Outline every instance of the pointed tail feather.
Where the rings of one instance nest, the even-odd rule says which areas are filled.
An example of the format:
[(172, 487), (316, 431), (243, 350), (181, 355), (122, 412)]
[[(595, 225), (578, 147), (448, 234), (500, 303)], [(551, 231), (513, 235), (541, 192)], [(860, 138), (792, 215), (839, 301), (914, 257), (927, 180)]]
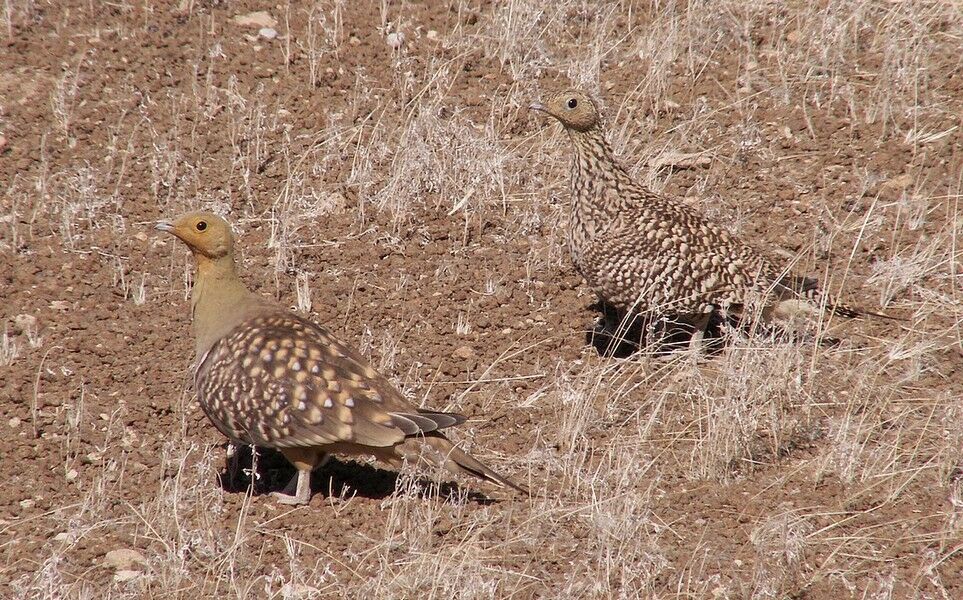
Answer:
[(828, 312), (850, 319), (867, 316), (900, 321), (905, 319), (889, 315), (854, 308), (839, 302), (830, 294), (821, 288), (817, 279), (805, 276), (797, 276), (790, 273), (786, 273), (776, 279), (775, 288), (781, 300), (790, 300), (794, 298), (804, 298), (818, 307), (824, 298)]
[(403, 413), (391, 412), (392, 424), (402, 430), (407, 436), (423, 434), (462, 423), (466, 420), (465, 416), (455, 413), (445, 413), (434, 411), (418, 409), (416, 413), (407, 412)]
[(890, 320), (899, 321), (904, 321), (907, 319), (886, 314), (857, 309), (838, 303), (832, 301), (832, 298), (828, 298), (827, 309), (834, 314), (847, 318), (856, 318), (868, 316)]
[(469, 474), (498, 486), (511, 488), (526, 495), (530, 495), (529, 490), (500, 475), (467, 453), (461, 450), (440, 433), (432, 432), (425, 435), (423, 441), (433, 449), (445, 457), (444, 464), (440, 465), (452, 472), (462, 474)]

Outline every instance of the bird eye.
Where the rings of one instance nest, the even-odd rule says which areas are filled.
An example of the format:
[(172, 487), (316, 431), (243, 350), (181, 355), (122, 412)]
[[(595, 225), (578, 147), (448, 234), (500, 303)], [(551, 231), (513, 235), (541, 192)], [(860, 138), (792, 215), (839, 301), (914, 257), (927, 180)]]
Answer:
[(196, 230), (202, 232), (206, 230), (207, 228), (207, 223), (204, 221), (199, 221), (195, 226)]
[(572, 98), (568, 100), (567, 105), (569, 109), (573, 109), (577, 107), (578, 103), (577, 99), (573, 98)]

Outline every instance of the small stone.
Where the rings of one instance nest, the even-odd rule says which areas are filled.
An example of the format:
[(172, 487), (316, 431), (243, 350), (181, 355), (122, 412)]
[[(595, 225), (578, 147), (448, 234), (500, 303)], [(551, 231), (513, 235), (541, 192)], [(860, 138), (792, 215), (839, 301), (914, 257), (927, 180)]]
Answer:
[(433, 29), (428, 31), (426, 35), (427, 39), (432, 40), (430, 41), (435, 41), (439, 39), (439, 34), (435, 29), (434, 31)]
[(14, 324), (19, 331), (20, 332), (29, 332), (36, 331), (37, 325), (37, 319), (32, 315), (24, 313), (23, 314), (19, 314), (14, 317)]
[(324, 205), (327, 209), (323, 212), (330, 213), (342, 213), (347, 210), (348, 202), (347, 198), (339, 192), (335, 192), (328, 195), (325, 201)]
[(881, 187), (886, 190), (903, 190), (910, 186), (915, 181), (912, 175), (907, 173), (888, 180), (889, 181), (884, 182)]
[(72, 481), (76, 480), (79, 474), (76, 469), (71, 469), (66, 473), (65, 477), (68, 481)]
[(113, 577), (113, 581), (122, 583), (130, 581), (142, 576), (141, 572), (134, 570), (127, 570), (125, 569), (116, 571)]
[(471, 347), (467, 346), (461, 346), (453, 352), (453, 356), (461, 360), (467, 360), (475, 356), (475, 352)]
[(356, 36), (353, 35), (349, 37), (349, 44), (356, 46), (357, 46), (361, 44), (361, 39)]
[(54, 541), (66, 542), (71, 540), (71, 535), (66, 532), (62, 532), (53, 537)]
[(54, 300), (49, 303), (49, 307), (53, 310), (62, 311), (68, 311), (70, 308), (70, 304), (68, 301), (60, 300)]
[(16, 417), (13, 417), (9, 419), (8, 424), (11, 428), (18, 428), (21, 424), (22, 422), (20, 418)]
[(104, 566), (118, 570), (116, 571), (130, 570), (137, 567), (143, 567), (147, 565), (147, 561), (143, 554), (135, 549), (117, 549), (107, 552), (103, 559)]
[(242, 15), (237, 15), (232, 19), (237, 25), (245, 27), (272, 28), (277, 27), (277, 22), (270, 14), (265, 11), (257, 11)]
[(33, 507), (36, 503), (33, 499), (25, 499), (19, 502), (19, 506), (23, 509), (29, 509)]
[(280, 591), (282, 598), (308, 598), (315, 597), (321, 594), (321, 590), (315, 587), (304, 584), (287, 583), (282, 586)]
[(398, 50), (404, 43), (405, 39), (405, 35), (401, 32), (393, 32), (387, 35), (386, 39), (387, 45), (394, 50)]
[(8, 143), (7, 138), (2, 134), (0, 134), (0, 152), (1, 152), (7, 147)]
[(268, 27), (264, 27), (259, 30), (259, 35), (264, 38), (269, 40), (273, 40), (278, 36), (278, 32), (274, 28)]

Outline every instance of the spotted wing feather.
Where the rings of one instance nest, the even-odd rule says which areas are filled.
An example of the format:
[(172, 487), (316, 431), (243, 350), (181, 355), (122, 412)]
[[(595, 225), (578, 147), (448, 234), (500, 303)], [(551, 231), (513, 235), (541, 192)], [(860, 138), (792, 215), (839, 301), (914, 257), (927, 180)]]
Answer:
[(685, 315), (701, 314), (715, 309), (742, 305), (748, 301), (748, 290), (765, 288), (767, 266), (764, 260), (723, 230), (679, 207), (656, 202), (653, 206), (631, 206), (592, 243), (586, 244), (583, 274), (600, 295), (621, 310), (631, 310), (641, 313), (663, 313)]
[(335, 338), (323, 328), (294, 315), (284, 313), (255, 317), (243, 322), (211, 348), (196, 369), (195, 385), (202, 408), (218, 429), (235, 441), (269, 447), (317, 446), (341, 442), (349, 442), (365, 446), (385, 447), (399, 443), (407, 436), (433, 431), (461, 422), (464, 418), (459, 415), (420, 411), (408, 402), (358, 353)]

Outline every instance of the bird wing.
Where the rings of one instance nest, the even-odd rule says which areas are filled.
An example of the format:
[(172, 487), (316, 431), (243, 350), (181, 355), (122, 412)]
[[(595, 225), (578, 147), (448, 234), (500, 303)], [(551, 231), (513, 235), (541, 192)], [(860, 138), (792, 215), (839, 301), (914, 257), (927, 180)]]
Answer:
[(765, 260), (751, 248), (741, 243), (728, 232), (689, 212), (672, 207), (670, 215), (661, 205), (644, 208), (613, 222), (607, 230), (600, 232), (586, 254), (586, 263), (593, 265), (595, 281), (589, 282), (625, 309), (634, 304), (639, 312), (655, 312), (681, 315), (704, 313), (711, 307), (725, 307), (743, 304), (750, 290), (765, 289), (764, 277), (768, 270)]
[(307, 447), (342, 442), (381, 447), (397, 444), (407, 436), (435, 431), (465, 421), (461, 415), (419, 410), (412, 405), (358, 353), (312, 322), (289, 313), (279, 313), (253, 317), (243, 322), (213, 346), (199, 362), (195, 377), (195, 385), (201, 405), (215, 426), (228, 437), (246, 443), (270, 447)]
[[(814, 309), (824, 300), (832, 312), (850, 318), (864, 313), (841, 304), (824, 290), (817, 279), (794, 274), (790, 271), (778, 268), (752, 247), (744, 243), (724, 228), (710, 221), (697, 211), (666, 196), (649, 191), (634, 183), (626, 189), (628, 195), (642, 199), (635, 204), (634, 221), (630, 226), (623, 220), (615, 226), (624, 232), (638, 231), (640, 222), (659, 220), (660, 225), (672, 223), (672, 238), (686, 242), (689, 256), (679, 258), (692, 268), (691, 279), (702, 284), (690, 294), (690, 299), (702, 299), (715, 306), (726, 306), (733, 311), (755, 310), (761, 302), (764, 308), (798, 300)], [(701, 302), (691, 301), (682, 303), (692, 305)], [(891, 317), (874, 313), (866, 313), (887, 318)]]
[(682, 315), (700, 314), (720, 307), (731, 314), (752, 314), (759, 310), (766, 314), (775, 309), (777, 314), (813, 313), (824, 300), (830, 311), (850, 319), (864, 313), (839, 303), (820, 286), (818, 280), (777, 268), (753, 248), (743, 243), (723, 229), (698, 217), (687, 221), (679, 217), (692, 216), (683, 212), (670, 219), (644, 215), (631, 222), (618, 222), (603, 235), (603, 242), (591, 249), (589, 262), (597, 266), (596, 271), (605, 284), (596, 288), (615, 291), (620, 295), (615, 300), (624, 306), (634, 305), (637, 311)]

